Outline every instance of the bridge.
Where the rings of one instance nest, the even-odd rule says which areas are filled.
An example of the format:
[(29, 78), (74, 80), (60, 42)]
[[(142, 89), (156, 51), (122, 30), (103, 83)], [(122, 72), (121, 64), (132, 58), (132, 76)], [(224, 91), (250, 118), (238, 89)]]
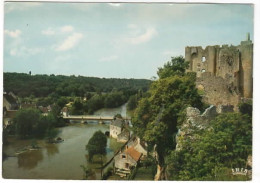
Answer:
[[(100, 121), (98, 122), (103, 123), (105, 121), (110, 121), (114, 120), (114, 117), (112, 116), (102, 116), (86, 115), (71, 115), (67, 116), (63, 116), (63, 119), (70, 120), (81, 120), (82, 122), (90, 120), (88, 121)], [(123, 117), (123, 119), (127, 120), (131, 120), (131, 118)]]

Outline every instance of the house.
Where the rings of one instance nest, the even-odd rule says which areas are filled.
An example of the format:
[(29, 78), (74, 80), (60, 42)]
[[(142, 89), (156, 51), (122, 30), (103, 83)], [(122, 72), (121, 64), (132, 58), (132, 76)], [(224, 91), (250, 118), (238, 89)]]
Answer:
[(8, 94), (4, 92), (3, 97), (3, 107), (6, 107), (7, 110), (17, 110), (19, 107), (18, 100), (17, 102), (17, 97), (11, 92), (8, 93)]
[(145, 142), (141, 141), (139, 137), (133, 137), (127, 144), (128, 147), (132, 147), (137, 151), (140, 153), (142, 153), (142, 159), (145, 159), (147, 156), (147, 144)]
[(112, 138), (116, 138), (117, 140), (118, 135), (123, 131), (124, 125), (124, 120), (122, 119), (116, 118), (118, 119), (113, 120), (110, 125), (110, 135)]
[(4, 128), (5, 128), (12, 123), (15, 116), (17, 112), (17, 110), (6, 110), (5, 106), (4, 108), (3, 119), (3, 124)]
[(61, 111), (61, 113), (63, 117), (67, 117), (68, 115), (68, 107), (63, 107)]
[(38, 107), (38, 108), (44, 116), (47, 116), (49, 112), (47, 107), (41, 106)]
[(130, 133), (129, 130), (125, 129), (123, 129), (123, 130), (117, 137), (117, 142), (123, 142), (124, 143), (128, 141), (130, 137)]
[(24, 109), (33, 108), (37, 108), (36, 104), (35, 103), (31, 103), (25, 102), (26, 103), (22, 103), (20, 107), (20, 108)]
[(131, 170), (135, 167), (136, 167), (142, 155), (143, 154), (137, 151), (132, 147), (130, 147), (126, 146), (126, 148), (124, 151), (117, 154), (114, 159), (115, 160), (114, 169), (115, 174), (117, 174), (121, 176), (126, 176), (131, 173)]

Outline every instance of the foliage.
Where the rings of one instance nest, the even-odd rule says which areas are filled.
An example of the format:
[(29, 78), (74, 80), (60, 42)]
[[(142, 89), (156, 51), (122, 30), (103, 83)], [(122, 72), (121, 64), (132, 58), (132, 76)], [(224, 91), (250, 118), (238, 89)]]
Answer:
[(92, 176), (96, 173), (91, 169), (84, 166), (85, 165), (81, 165), (79, 166), (83, 169), (86, 180), (87, 179), (91, 176)]
[[(140, 89), (146, 91), (151, 81), (143, 79), (122, 79), (108, 78), (110, 79), (102, 78), (77, 76), (49, 75), (33, 75), (22, 73), (4, 73), (4, 87), (7, 92), (12, 91), (20, 97), (28, 97), (32, 95), (36, 97), (45, 97), (52, 96), (51, 98), (55, 98), (54, 96), (78, 96), (82, 97), (86, 96), (89, 100), (89, 94), (92, 92), (111, 92), (115, 89), (122, 92), (129, 97), (135, 93)], [(63, 102), (57, 104), (61, 107)]]
[(159, 78), (163, 79), (164, 78), (176, 75), (183, 76), (185, 72), (185, 68), (186, 70), (188, 67), (188, 62), (185, 62), (184, 58), (181, 56), (177, 57), (172, 57), (171, 61), (168, 61), (166, 64), (165, 63), (163, 68), (159, 67), (157, 73), (159, 77)]
[(119, 118), (119, 119), (123, 119), (122, 115), (120, 114), (116, 114), (114, 117), (114, 119)]
[(102, 180), (107, 180), (109, 176), (110, 177), (113, 173), (113, 168), (111, 167), (109, 167), (102, 177)]
[(170, 155), (167, 158), (168, 169), (171, 180), (222, 180), (225, 170), (229, 169), (228, 175), (226, 180), (231, 180), (231, 168), (241, 167), (242, 168), (246, 168), (246, 162), (248, 157), (252, 152), (252, 124), (249, 116), (238, 113), (227, 113), (220, 115), (211, 122), (211, 128), (201, 132), (194, 132), (193, 137), (184, 140), (181, 151), (172, 151)]
[(163, 68), (159, 68), (157, 73), (159, 77), (159, 79), (153, 82), (150, 87), (147, 97), (140, 99), (132, 120), (134, 132), (142, 139), (143, 139), (148, 143), (149, 149), (155, 148), (158, 154), (157, 161), (158, 166), (165, 166), (164, 157), (168, 155), (169, 152), (175, 148), (175, 135), (177, 132), (177, 126), (181, 124), (184, 117), (184, 109), (189, 106), (198, 107), (196, 108), (203, 109), (203, 104), (201, 101), (201, 96), (199, 95), (195, 85), (195, 76), (191, 74), (186, 74), (185, 70), (188, 66), (183, 57), (174, 57), (171, 61), (165, 64)]
[(55, 127), (55, 119), (53, 115), (43, 116), (40, 113), (37, 109), (32, 109), (28, 108), (30, 109), (20, 109), (17, 113), (14, 119), (15, 133), (21, 138), (31, 138), (29, 137), (43, 138), (46, 134), (47, 131)]
[(101, 155), (105, 155), (106, 153), (107, 139), (104, 133), (99, 130), (100, 131), (95, 132), (93, 136), (90, 139), (87, 145), (86, 144), (86, 149), (88, 152), (89, 161), (92, 161), (93, 156), (98, 154)]
[(249, 101), (245, 102), (241, 102), (239, 105), (239, 111), (243, 114), (247, 114), (252, 117), (252, 109), (253, 111), (252, 101)]

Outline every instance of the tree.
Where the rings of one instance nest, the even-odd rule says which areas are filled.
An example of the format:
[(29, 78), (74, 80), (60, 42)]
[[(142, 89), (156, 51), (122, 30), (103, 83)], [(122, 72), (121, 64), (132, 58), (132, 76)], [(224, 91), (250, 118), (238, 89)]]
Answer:
[[(247, 157), (252, 154), (252, 124), (249, 116), (238, 113), (226, 113), (220, 115), (211, 121), (211, 127), (203, 131), (198, 131), (193, 133), (191, 138), (184, 140), (181, 151), (172, 151), (170, 155), (167, 158), (168, 170), (171, 180), (232, 180), (231, 172), (231, 168), (237, 168), (235, 167), (246, 168)], [(226, 179), (222, 179), (224, 175)]]
[(22, 109), (18, 111), (14, 119), (15, 133), (18, 137), (23, 138), (32, 138), (30, 137), (43, 138), (46, 134), (46, 132), (51, 130), (54, 129), (55, 125), (55, 119), (53, 115), (43, 116), (41, 114), (39, 110), (30, 108), (28, 109)]
[(134, 131), (139, 137), (147, 142), (149, 146), (156, 147), (155, 149), (158, 155), (157, 159), (158, 169), (159, 174), (158, 175), (159, 179), (163, 179), (164, 172), (159, 170), (165, 170), (165, 163), (164, 158), (168, 153), (171, 150), (175, 148), (174, 136), (177, 131), (177, 125), (182, 123), (180, 123), (179, 119), (183, 119), (183, 111), (189, 106), (193, 106), (202, 109), (204, 104), (201, 101), (201, 97), (198, 93), (195, 85), (194, 78), (190, 75), (185, 74), (185, 69), (187, 65), (184, 61), (183, 57), (174, 57), (171, 62), (166, 63), (163, 68), (158, 69), (159, 80), (154, 81), (151, 85), (148, 97), (141, 99), (135, 112), (132, 122)]
[(164, 63), (164, 67), (160, 68), (159, 67), (157, 73), (159, 77), (159, 78), (163, 79), (164, 78), (176, 75), (183, 76), (185, 72), (185, 71), (188, 67), (188, 62), (185, 62), (184, 58), (181, 56), (177, 57), (172, 57), (171, 61), (168, 61), (165, 65)]
[[(41, 115), (39, 111), (35, 109), (22, 109), (18, 111), (14, 119), (14, 123), (16, 128), (16, 134), (21, 138), (32, 137), (35, 132), (35, 130), (39, 129), (38, 126), (39, 120), (40, 122), (40, 115)], [(41, 131), (40, 133), (42, 133)]]
[(93, 136), (90, 139), (87, 145), (86, 144), (86, 149), (88, 152), (89, 161), (92, 161), (94, 155), (105, 155), (106, 153), (107, 139), (104, 133), (99, 130), (100, 131), (95, 132)]
[(137, 107), (137, 103), (138, 99), (137, 101), (137, 95), (131, 95), (133, 96), (129, 96), (131, 97), (129, 98), (127, 106), (128, 110), (132, 110), (136, 108)]

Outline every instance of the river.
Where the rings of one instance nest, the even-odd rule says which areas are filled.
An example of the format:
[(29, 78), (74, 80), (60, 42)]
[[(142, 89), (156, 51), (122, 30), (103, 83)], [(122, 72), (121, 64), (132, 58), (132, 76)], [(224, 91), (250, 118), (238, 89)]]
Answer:
[[(9, 138), (10, 143), (2, 149), (7, 155), (11, 156), (4, 160), (2, 166), (3, 167), (2, 172), (4, 178), (19, 179), (66, 179), (79, 180), (84, 178), (84, 173), (80, 165), (83, 165), (96, 171), (92, 179), (100, 179), (100, 170), (94, 168), (101, 166), (98, 162), (90, 163), (87, 160), (87, 152), (85, 147), (89, 140), (96, 131), (101, 130), (102, 132), (109, 131), (109, 124), (99, 124), (96, 122), (86, 124), (81, 124), (79, 123), (71, 124), (65, 127), (59, 128), (60, 132), (58, 136), (65, 140), (64, 142), (56, 144), (48, 144), (41, 140), (37, 142), (41, 148), (38, 150), (27, 151), (16, 156), (15, 152), (31, 144), (32, 140), (18, 140), (14, 138)], [(104, 159), (104, 163), (113, 157), (115, 151), (116, 151), (124, 144), (120, 143), (117, 143), (115, 139), (108, 138), (107, 149), (107, 154)], [(126, 116), (126, 105), (113, 109), (103, 109), (98, 111), (93, 115), (110, 116), (120, 113), (122, 116)]]

